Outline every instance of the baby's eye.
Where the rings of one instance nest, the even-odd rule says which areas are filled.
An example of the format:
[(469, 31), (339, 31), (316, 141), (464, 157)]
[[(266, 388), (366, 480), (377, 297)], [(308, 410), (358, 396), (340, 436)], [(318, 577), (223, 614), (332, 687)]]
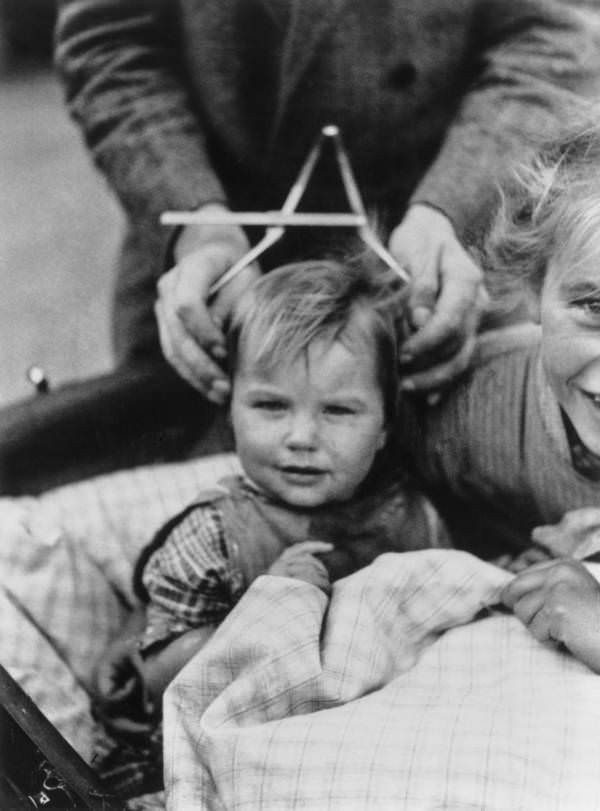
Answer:
[(258, 400), (253, 403), (253, 407), (260, 410), (270, 412), (275, 412), (282, 411), (286, 408), (286, 404), (284, 400), (270, 399), (261, 399), (263, 400)]
[(329, 415), (334, 416), (343, 416), (352, 415), (355, 413), (355, 409), (349, 406), (340, 404), (329, 404), (324, 406), (324, 412)]

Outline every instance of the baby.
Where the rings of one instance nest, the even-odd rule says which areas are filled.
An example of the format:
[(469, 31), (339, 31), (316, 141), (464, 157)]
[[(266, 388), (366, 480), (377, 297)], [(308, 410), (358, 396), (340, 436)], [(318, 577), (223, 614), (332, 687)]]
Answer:
[(175, 674), (205, 643), (254, 579), (262, 574), (303, 579), (328, 593), (331, 581), (362, 567), (381, 553), (446, 545), (444, 529), (427, 500), (409, 487), (390, 462), (387, 439), (396, 414), (399, 327), (403, 296), (394, 274), (356, 262), (319, 261), (284, 266), (261, 278), (237, 304), (228, 332), (228, 355), (232, 378), (231, 419), (243, 475), (221, 482), (218, 490), (203, 495), (168, 526), (143, 553), (138, 566), (138, 587), (147, 599), (146, 624), (139, 641), (143, 676), (151, 697), (158, 699)]

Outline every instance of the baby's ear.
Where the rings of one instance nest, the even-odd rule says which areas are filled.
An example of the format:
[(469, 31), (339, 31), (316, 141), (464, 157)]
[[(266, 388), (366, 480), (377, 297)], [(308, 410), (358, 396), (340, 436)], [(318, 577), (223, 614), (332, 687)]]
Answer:
[(389, 434), (389, 427), (387, 421), (382, 425), (377, 441), (377, 452), (384, 448), (388, 440)]

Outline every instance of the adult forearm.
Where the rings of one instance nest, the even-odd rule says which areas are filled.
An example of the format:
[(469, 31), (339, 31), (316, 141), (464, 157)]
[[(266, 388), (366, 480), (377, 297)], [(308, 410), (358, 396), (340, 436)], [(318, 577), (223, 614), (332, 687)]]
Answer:
[(480, 3), (473, 21), (473, 41), (483, 45), (469, 92), (464, 97), (435, 161), (415, 191), (411, 202), (422, 202), (441, 209), (451, 219), (460, 238), (467, 242), (477, 238), (487, 227), (494, 206), (497, 181), (528, 148), (552, 134), (584, 100), (597, 98), (600, 93), (600, 8), (597, 3), (584, 0), (488, 0)]
[(167, 208), (195, 208), (207, 202), (224, 199), (223, 190), (209, 163), (199, 122), (189, 102), (188, 91), (181, 78), (180, 51), (174, 19), (174, 4), (169, 0), (60, 0), (57, 27), (56, 63), (65, 86), (67, 102), (72, 115), (81, 127), (96, 163), (105, 174), (127, 212), (136, 219), (155, 223), (160, 212)]

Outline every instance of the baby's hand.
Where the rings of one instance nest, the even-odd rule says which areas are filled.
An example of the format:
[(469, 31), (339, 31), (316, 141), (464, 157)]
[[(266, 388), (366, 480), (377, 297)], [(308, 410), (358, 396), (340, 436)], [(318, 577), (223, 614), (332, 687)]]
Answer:
[(318, 587), (328, 595), (331, 590), (331, 585), (326, 567), (315, 555), (321, 553), (333, 551), (333, 544), (319, 541), (306, 541), (287, 548), (268, 570), (268, 574), (303, 580)]
[(600, 585), (581, 562), (568, 559), (560, 559), (537, 564), (517, 575), (504, 589), (501, 596), (502, 600), (528, 628), (536, 639), (541, 642), (552, 640), (563, 644), (575, 656), (595, 671), (600, 673)]

